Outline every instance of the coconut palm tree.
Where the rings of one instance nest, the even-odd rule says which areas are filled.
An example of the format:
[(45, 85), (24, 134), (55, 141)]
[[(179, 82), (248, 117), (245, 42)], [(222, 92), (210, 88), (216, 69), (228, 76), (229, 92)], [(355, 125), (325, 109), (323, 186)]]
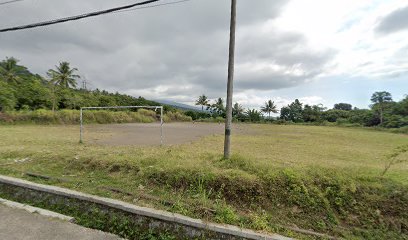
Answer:
[(80, 79), (79, 75), (74, 74), (74, 73), (79, 70), (76, 68), (72, 68), (70, 67), (70, 63), (66, 62), (60, 62), (59, 66), (55, 66), (57, 70), (50, 69), (47, 73), (47, 74), (51, 79), (52, 84), (66, 88), (70, 88), (71, 87), (75, 88), (77, 84), (76, 79)]
[(234, 117), (238, 117), (242, 116), (244, 112), (244, 108), (239, 103), (235, 103), (232, 110), (233, 114)]
[(12, 57), (10, 58), (6, 58), (6, 60), (2, 61), (0, 65), (0, 75), (9, 83), (18, 83), (20, 82), (19, 71), (20, 70), (17, 64), (18, 62), (18, 60)]
[(217, 114), (220, 115), (224, 115), (225, 113), (225, 107), (224, 100), (222, 98), (218, 98), (214, 104), (213, 103), (212, 107)]
[(273, 101), (272, 100), (268, 100), (262, 108), (261, 106), (261, 111), (268, 114), (268, 118), (270, 119), (270, 114), (272, 113), (276, 113), (278, 112), (277, 107)]
[(204, 106), (208, 106), (209, 102), (209, 99), (204, 94), (200, 96), (199, 97), (196, 102), (195, 105), (201, 105), (202, 107), (202, 111), (204, 111)]
[(250, 122), (259, 122), (261, 119), (261, 112), (257, 111), (259, 110), (253, 109), (248, 109), (245, 113), (245, 114), (247, 118)]

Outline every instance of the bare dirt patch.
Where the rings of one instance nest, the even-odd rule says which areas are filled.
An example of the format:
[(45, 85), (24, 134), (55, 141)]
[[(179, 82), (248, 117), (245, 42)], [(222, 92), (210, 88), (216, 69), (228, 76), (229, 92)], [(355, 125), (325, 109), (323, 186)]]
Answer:
[[(85, 141), (90, 141), (90, 143), (113, 146), (121, 146), (138, 145), (143, 146), (156, 145), (160, 145), (160, 124), (156, 123), (150, 124), (120, 124), (98, 125), (92, 125), (86, 126)], [(224, 124), (212, 123), (168, 123), (163, 125), (164, 145), (173, 145), (186, 143), (197, 140), (205, 136), (223, 134), (224, 130)], [(234, 130), (237, 132), (244, 132), (248, 130), (248, 126), (234, 126)], [(97, 133), (98, 137), (92, 137), (92, 133)]]

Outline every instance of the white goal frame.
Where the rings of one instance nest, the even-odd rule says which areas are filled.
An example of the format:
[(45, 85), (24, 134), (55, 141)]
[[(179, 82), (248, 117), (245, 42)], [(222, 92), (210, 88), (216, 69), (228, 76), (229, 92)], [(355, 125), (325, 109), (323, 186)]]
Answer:
[(83, 111), (86, 110), (108, 109), (128, 109), (135, 108), (150, 109), (154, 109), (155, 113), (159, 108), (160, 110), (160, 144), (163, 145), (164, 136), (163, 135), (163, 106), (112, 106), (108, 107), (81, 107), (80, 110), (80, 143), (83, 143)]

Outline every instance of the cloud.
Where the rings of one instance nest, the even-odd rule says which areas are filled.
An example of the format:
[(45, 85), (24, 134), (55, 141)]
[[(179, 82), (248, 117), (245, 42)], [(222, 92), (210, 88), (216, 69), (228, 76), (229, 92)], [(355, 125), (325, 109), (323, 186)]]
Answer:
[(384, 34), (389, 34), (405, 30), (408, 30), (408, 6), (405, 7), (401, 8), (400, 8), (392, 12), (388, 15), (383, 18), (380, 22), (375, 29), (377, 33)]
[[(164, 98), (186, 102), (190, 101), (200, 94), (207, 94), (210, 98), (223, 97), (226, 93), (230, 1), (196, 0), (187, 3), (115, 14), (80, 21), (24, 31), (0, 34), (3, 58), (7, 56), (14, 56), (18, 58), (34, 72), (44, 75), (47, 70), (61, 61), (68, 61), (80, 71), (94, 87), (155, 99)], [(314, 49), (309, 46), (306, 37), (301, 33), (278, 30), (273, 24), (289, 1), (283, 0), (272, 1), (266, 0), (238, 2), (237, 20), (236, 94), (250, 89), (259, 90), (270, 90), (290, 87), (302, 84), (308, 79), (319, 75), (336, 52), (329, 49)], [(56, 3), (51, 0), (45, 0), (29, 4), (17, 4), (7, 10), (0, 9), (0, 22), (2, 27), (11, 26), (82, 13), (130, 3), (130, 0), (112, 1), (105, 0), (90, 2), (75, 0)]]
[(270, 23), (268, 23), (254, 27), (244, 28), (239, 34), (237, 46), (238, 50), (237, 65), (237, 89), (241, 90), (248, 89), (268, 90), (286, 88), (302, 84), (324, 72), (326, 67), (336, 55), (336, 51), (332, 49), (314, 49), (309, 45), (305, 36), (299, 33), (279, 30)]

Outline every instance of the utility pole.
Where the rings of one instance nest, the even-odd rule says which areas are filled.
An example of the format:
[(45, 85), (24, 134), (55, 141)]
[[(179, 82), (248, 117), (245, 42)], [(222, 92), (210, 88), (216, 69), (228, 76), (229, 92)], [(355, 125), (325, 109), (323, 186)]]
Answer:
[(82, 86), (82, 90), (83, 88), (86, 92), (87, 90), (87, 82), (86, 77), (83, 77)]
[(226, 112), (225, 130), (224, 153), (224, 158), (229, 160), (230, 156), (231, 132), (232, 118), (232, 107), (233, 89), (234, 69), (235, 47), (235, 40), (236, 18), (236, 0), (231, 0), (231, 10), (230, 33), (229, 52), (228, 75), (227, 91)]

